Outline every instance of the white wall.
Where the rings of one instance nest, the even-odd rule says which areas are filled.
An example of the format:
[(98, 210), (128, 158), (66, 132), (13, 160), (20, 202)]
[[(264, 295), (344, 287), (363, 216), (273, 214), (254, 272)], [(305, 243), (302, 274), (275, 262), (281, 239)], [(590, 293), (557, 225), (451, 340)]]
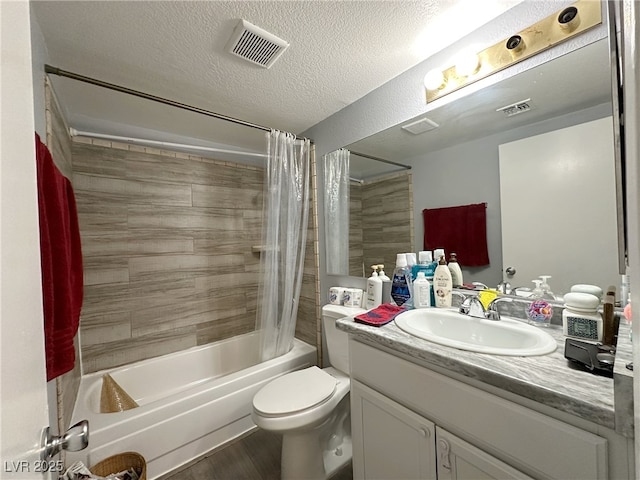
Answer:
[(31, 33), (32, 61), (32, 67), (33, 89), (35, 130), (40, 136), (44, 143), (46, 140), (45, 94), (45, 77), (44, 66), (49, 60), (44, 38), (39, 25), (34, 15), (32, 13), (30, 17)]

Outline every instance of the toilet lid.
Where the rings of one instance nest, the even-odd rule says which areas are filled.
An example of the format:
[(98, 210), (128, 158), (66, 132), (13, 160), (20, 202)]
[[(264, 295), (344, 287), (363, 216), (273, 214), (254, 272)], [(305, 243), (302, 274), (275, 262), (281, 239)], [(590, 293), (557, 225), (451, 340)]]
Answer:
[(296, 413), (320, 404), (335, 392), (337, 383), (336, 379), (316, 366), (312, 366), (306, 369), (286, 374), (272, 381), (262, 388), (255, 396), (253, 402), (254, 408), (262, 414), (275, 416)]

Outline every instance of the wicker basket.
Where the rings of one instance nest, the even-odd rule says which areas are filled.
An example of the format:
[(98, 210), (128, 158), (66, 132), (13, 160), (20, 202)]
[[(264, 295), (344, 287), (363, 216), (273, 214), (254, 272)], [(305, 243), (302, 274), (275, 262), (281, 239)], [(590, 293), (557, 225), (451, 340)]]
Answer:
[(146, 462), (143, 456), (135, 452), (124, 452), (107, 458), (99, 462), (90, 468), (90, 471), (94, 474), (101, 476), (105, 476), (127, 470), (133, 467), (138, 474), (140, 480), (146, 480)]

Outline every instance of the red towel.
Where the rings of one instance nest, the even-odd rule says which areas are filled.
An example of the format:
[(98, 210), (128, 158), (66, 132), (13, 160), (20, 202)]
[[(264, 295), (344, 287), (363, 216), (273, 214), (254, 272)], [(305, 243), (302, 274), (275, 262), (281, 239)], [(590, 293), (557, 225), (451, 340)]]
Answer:
[(356, 322), (374, 326), (381, 326), (390, 322), (399, 314), (405, 311), (405, 307), (388, 304), (383, 304), (363, 314), (359, 314), (353, 318)]
[(83, 272), (79, 228), (75, 200), (71, 183), (58, 170), (47, 147), (36, 133), (36, 154), (41, 258), (47, 381), (73, 369), (75, 361), (74, 338), (77, 332), (83, 296)]
[(423, 210), (424, 228), (424, 250), (432, 250), (439, 248), (444, 248), (446, 253), (456, 253), (458, 261), (461, 266), (474, 267), (489, 265), (486, 230), (486, 203)]

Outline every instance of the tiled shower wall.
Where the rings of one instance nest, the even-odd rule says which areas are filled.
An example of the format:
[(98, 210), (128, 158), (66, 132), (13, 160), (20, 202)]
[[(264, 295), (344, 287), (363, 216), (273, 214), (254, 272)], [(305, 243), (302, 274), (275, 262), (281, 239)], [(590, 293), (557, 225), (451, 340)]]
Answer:
[[(81, 346), (83, 370), (87, 373), (208, 343), (255, 330), (259, 255), (251, 249), (261, 242), (263, 170), (259, 168), (134, 145), (79, 138), (73, 143), (73, 178), (79, 213), (85, 273), (85, 295), (81, 321)], [(311, 264), (306, 273), (299, 317), (297, 335), (309, 343), (316, 344), (317, 306), (313, 234), (308, 254)]]
[[(370, 266), (374, 264), (385, 264), (385, 274), (390, 275), (394, 268), (397, 253), (414, 252), (414, 232), (412, 178), (410, 172), (400, 172), (370, 181), (360, 185), (352, 183), (350, 190), (351, 199), (350, 222), (350, 269), (351, 275), (368, 277), (371, 272)], [(357, 210), (360, 205), (361, 211)]]

